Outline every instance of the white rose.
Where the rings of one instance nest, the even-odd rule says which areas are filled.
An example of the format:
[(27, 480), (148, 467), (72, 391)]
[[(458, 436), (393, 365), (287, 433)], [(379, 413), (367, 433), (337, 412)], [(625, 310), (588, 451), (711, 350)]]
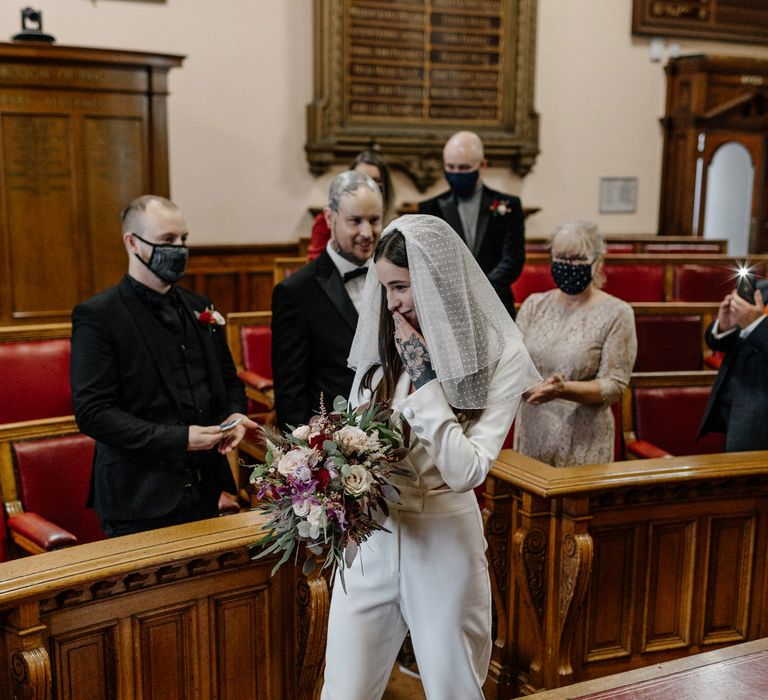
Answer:
[(309, 514), (311, 507), (310, 502), (306, 499), (294, 502), (292, 506), (295, 514), (300, 517), (305, 517)]
[(339, 445), (345, 454), (362, 452), (367, 449), (368, 441), (368, 437), (364, 431), (354, 426), (345, 426), (334, 433), (333, 437)]
[(300, 537), (315, 540), (319, 537), (322, 529), (326, 527), (328, 522), (325, 508), (321, 505), (315, 505), (310, 508), (305, 520), (298, 523), (297, 528)]
[(372, 477), (369, 471), (365, 469), (361, 464), (350, 465), (350, 473), (343, 479), (345, 492), (353, 496), (359, 496), (365, 493), (369, 490), (372, 483)]
[(307, 424), (299, 427), (292, 431), (292, 436), (300, 440), (305, 441), (309, 439), (310, 432), (310, 428)]
[(317, 454), (315, 450), (309, 448), (301, 447), (290, 451), (282, 455), (277, 465), (278, 471), (285, 476), (293, 476), (298, 468), (302, 466), (312, 467), (317, 461)]

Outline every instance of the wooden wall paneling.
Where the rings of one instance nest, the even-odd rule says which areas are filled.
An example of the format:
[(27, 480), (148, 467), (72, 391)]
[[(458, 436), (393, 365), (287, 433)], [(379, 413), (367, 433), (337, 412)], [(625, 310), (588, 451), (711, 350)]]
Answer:
[(8, 251), (12, 313), (17, 317), (41, 317), (62, 315), (68, 312), (82, 294), (83, 287), (78, 267), (78, 239), (76, 235), (76, 195), (72, 176), (76, 168), (71, 144), (74, 128), (72, 115), (49, 113), (44, 114), (4, 113), (0, 125), (2, 132), (4, 160), (2, 166), (6, 174), (4, 198), (8, 230)]
[(83, 166), (85, 202), (83, 207), (90, 265), (87, 271), (90, 289), (99, 290), (118, 283), (127, 268), (127, 254), (123, 244), (119, 213), (133, 199), (148, 191), (150, 179), (148, 172), (148, 148), (145, 123), (146, 99), (140, 95), (129, 99), (122, 114), (111, 116), (89, 115), (85, 117), (83, 127)]
[(693, 519), (649, 524), (647, 534), (649, 545), (646, 563), (646, 577), (644, 599), (643, 633), (642, 652), (663, 651), (687, 646), (691, 641), (691, 623), (695, 556), (696, 530), (697, 522)]

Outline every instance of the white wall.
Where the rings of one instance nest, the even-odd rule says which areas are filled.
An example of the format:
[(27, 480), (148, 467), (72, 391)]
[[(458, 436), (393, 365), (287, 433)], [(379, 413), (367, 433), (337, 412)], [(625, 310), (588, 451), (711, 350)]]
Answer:
[[(323, 205), (332, 173), (316, 179), (309, 173), (303, 149), (305, 137), (305, 109), (312, 96), (312, 0), (37, 0), (30, 4), (44, 12), (44, 28), (63, 44), (187, 54), (184, 66), (171, 72), (169, 114), (172, 196), (185, 211), (194, 243), (254, 243), (294, 241), (310, 229), (309, 205)], [(559, 221), (576, 217), (596, 220), (605, 232), (650, 232), (656, 229), (661, 156), (661, 132), (657, 119), (663, 114), (665, 82), (662, 65), (649, 60), (648, 40), (631, 38), (631, 0), (539, 0), (536, 89), (535, 104), (541, 118), (540, 145), (542, 151), (532, 173), (522, 181), (506, 169), (491, 169), (485, 178), (492, 186), (522, 196), (525, 204), (543, 208), (527, 222), (531, 235), (547, 234)], [(598, 215), (598, 188), (600, 176), (630, 176), (639, 178), (638, 211), (634, 214)], [(680, 40), (681, 51), (768, 57), (768, 47)], [(19, 29), (19, 11), (27, 0), (0, 2), (0, 36), (9, 38)], [(395, 173), (398, 201), (412, 201), (424, 198), (404, 175)], [(440, 182), (427, 195), (445, 188)]]

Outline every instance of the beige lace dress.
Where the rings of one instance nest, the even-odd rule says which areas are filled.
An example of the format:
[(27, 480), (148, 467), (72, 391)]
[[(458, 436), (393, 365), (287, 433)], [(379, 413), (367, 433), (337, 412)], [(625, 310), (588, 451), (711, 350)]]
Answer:
[(602, 293), (596, 300), (583, 306), (569, 308), (557, 301), (558, 290), (530, 295), (522, 304), (516, 321), (524, 336), (524, 342), (536, 366), (544, 378), (560, 372), (568, 382), (598, 379), (604, 403), (587, 405), (559, 399), (537, 405), (521, 403), (515, 426), (514, 450), (556, 467), (607, 462), (614, 460), (614, 422), (610, 405), (620, 399), (630, 377), (636, 354), (636, 338), (633, 309), (627, 304), (615, 297)]

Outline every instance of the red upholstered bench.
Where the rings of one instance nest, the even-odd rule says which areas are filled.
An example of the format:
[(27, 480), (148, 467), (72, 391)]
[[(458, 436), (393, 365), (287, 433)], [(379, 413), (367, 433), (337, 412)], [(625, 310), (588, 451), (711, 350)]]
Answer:
[(516, 303), (522, 303), (530, 294), (542, 292), (555, 288), (555, 284), (552, 278), (549, 264), (535, 263), (525, 265), (520, 276), (511, 286)]
[(727, 293), (733, 290), (736, 285), (736, 278), (733, 270), (721, 265), (678, 265), (673, 270), (672, 301), (721, 301)]
[(604, 266), (606, 281), (603, 290), (627, 302), (660, 302), (665, 300), (664, 279), (664, 267), (659, 264), (611, 264), (608, 260)]
[(72, 411), (70, 381), (70, 342), (71, 328), (69, 324), (53, 324), (46, 326), (0, 328), (0, 424), (70, 415)]
[(606, 253), (611, 254), (631, 254), (635, 252), (635, 247), (632, 242), (624, 243), (616, 243), (606, 242), (605, 247)]
[(697, 439), (699, 427), (706, 407), (715, 373), (709, 371), (675, 373), (649, 373), (645, 375), (634, 375), (624, 398), (624, 421), (627, 458), (650, 458), (664, 456), (679, 456), (722, 452), (724, 445), (724, 434), (710, 434)]
[(667, 315), (636, 315), (635, 320), (638, 349), (634, 372), (653, 372), (687, 370), (700, 370), (703, 366), (702, 330), (701, 317), (696, 315), (679, 316)]
[(254, 392), (249, 397), (249, 413), (256, 413), (272, 410), (271, 400), (267, 400), (266, 392), (273, 390), (271, 356), (272, 334), (270, 326), (240, 326), (240, 340), (243, 368), (237, 372), (248, 388), (254, 389), (258, 394)]

